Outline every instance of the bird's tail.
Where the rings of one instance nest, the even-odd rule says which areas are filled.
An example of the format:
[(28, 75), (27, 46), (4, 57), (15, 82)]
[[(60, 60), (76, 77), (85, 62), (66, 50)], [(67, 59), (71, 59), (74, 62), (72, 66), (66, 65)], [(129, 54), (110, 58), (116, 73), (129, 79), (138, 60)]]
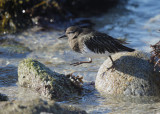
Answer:
[(135, 49), (129, 48), (127, 47), (129, 52), (131, 52), (135, 51)]
[(131, 48), (130, 48), (123, 45), (124, 44), (130, 44), (126, 41), (128, 40), (125, 38), (121, 39), (123, 38), (118, 38), (120, 39), (114, 39), (118, 42), (120, 42), (116, 45), (119, 45), (121, 51), (125, 51), (132, 52), (136, 50)]
[(136, 50), (125, 46), (124, 45), (122, 50), (125, 51), (132, 52)]

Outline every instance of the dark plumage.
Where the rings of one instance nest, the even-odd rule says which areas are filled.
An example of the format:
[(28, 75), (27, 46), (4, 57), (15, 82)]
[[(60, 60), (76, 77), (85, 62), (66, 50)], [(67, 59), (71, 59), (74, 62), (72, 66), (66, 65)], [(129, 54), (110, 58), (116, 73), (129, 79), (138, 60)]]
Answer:
[[(131, 52), (135, 50), (130, 48), (129, 48), (121, 44), (120, 40), (114, 38), (108, 35), (107, 34), (92, 30), (92, 29), (85, 28), (81, 28), (77, 26), (70, 26), (72, 27), (68, 27), (64, 36), (63, 36), (59, 38), (68, 37), (68, 42), (71, 49), (75, 51), (83, 54), (88, 57), (92, 58), (96, 57), (105, 56), (109, 56), (112, 62), (113, 62), (111, 55), (118, 52), (122, 52), (124, 51)], [(76, 65), (84, 63), (88, 63), (92, 62), (91, 58), (90, 61), (88, 62), (79, 62), (73, 65)]]

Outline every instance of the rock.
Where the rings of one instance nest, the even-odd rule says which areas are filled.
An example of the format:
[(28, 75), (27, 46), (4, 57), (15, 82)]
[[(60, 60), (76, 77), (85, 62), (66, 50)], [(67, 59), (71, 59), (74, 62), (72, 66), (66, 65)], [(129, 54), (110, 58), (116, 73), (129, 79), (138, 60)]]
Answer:
[(32, 51), (27, 47), (25, 47), (25, 45), (14, 40), (15, 39), (7, 38), (4, 38), (0, 39), (0, 53), (9, 54), (26, 54), (30, 52)]
[(18, 114), (43, 114), (41, 113), (46, 114), (44, 113), (49, 114), (86, 114), (86, 112), (80, 109), (70, 105), (59, 104), (54, 101), (45, 101), (41, 99), (38, 98), (38, 99), (26, 101), (16, 101), (8, 102), (4, 102), (0, 104), (0, 114), (11, 114), (9, 113)]
[(149, 63), (147, 54), (143, 53), (144, 52), (134, 51), (136, 52), (120, 53), (116, 54), (112, 56), (113, 59), (115, 63), (115, 69), (113, 72), (112, 69), (107, 70), (107, 68), (111, 67), (112, 63), (111, 63), (110, 59), (107, 59), (101, 66), (98, 72), (95, 83), (96, 88), (100, 93), (105, 94), (113, 94), (115, 95), (120, 94), (124, 95), (143, 96), (156, 96), (160, 95), (159, 80), (160, 82), (160, 75), (158, 72), (154, 72), (153, 67), (153, 65)]
[(80, 91), (80, 89), (75, 86), (71, 81), (71, 80), (64, 75), (62, 74), (57, 73), (51, 70), (41, 63), (35, 60), (31, 59), (26, 59), (22, 61), (21, 61), (18, 67), (18, 81), (20, 86), (24, 87), (28, 87), (33, 89), (37, 91), (42, 96), (51, 99), (64, 100), (71, 97), (72, 96), (77, 95)]
[(5, 95), (0, 93), (0, 101), (7, 101), (8, 99), (9, 98)]

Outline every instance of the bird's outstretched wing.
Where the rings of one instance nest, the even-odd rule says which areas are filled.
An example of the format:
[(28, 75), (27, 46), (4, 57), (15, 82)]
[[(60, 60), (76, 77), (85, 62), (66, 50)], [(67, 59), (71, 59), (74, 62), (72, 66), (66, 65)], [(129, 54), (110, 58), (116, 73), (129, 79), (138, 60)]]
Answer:
[(116, 40), (118, 39), (115, 39), (108, 35), (103, 33), (97, 32), (95, 32), (91, 37), (86, 39), (87, 38), (83, 38), (87, 40), (84, 41), (84, 43), (87, 47), (90, 50), (96, 53), (98, 53), (102, 54), (106, 52), (107, 50), (110, 53), (114, 53), (118, 52), (125, 51), (131, 52), (135, 50), (122, 45), (121, 43)]

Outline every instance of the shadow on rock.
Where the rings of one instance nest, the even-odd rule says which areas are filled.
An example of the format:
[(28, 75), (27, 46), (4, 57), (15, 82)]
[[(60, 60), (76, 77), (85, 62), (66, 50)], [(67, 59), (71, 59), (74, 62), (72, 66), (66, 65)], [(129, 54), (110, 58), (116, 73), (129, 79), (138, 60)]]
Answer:
[(125, 74), (126, 74), (139, 78), (146, 80), (147, 80), (148, 77), (146, 76), (152, 76), (152, 75), (157, 73), (155, 72), (154, 72), (153, 68), (154, 68), (153, 64), (149, 63), (149, 60), (143, 59), (145, 58), (140, 58), (132, 56), (123, 56), (118, 59), (114, 61), (116, 63), (115, 68), (116, 70), (124, 73)]

